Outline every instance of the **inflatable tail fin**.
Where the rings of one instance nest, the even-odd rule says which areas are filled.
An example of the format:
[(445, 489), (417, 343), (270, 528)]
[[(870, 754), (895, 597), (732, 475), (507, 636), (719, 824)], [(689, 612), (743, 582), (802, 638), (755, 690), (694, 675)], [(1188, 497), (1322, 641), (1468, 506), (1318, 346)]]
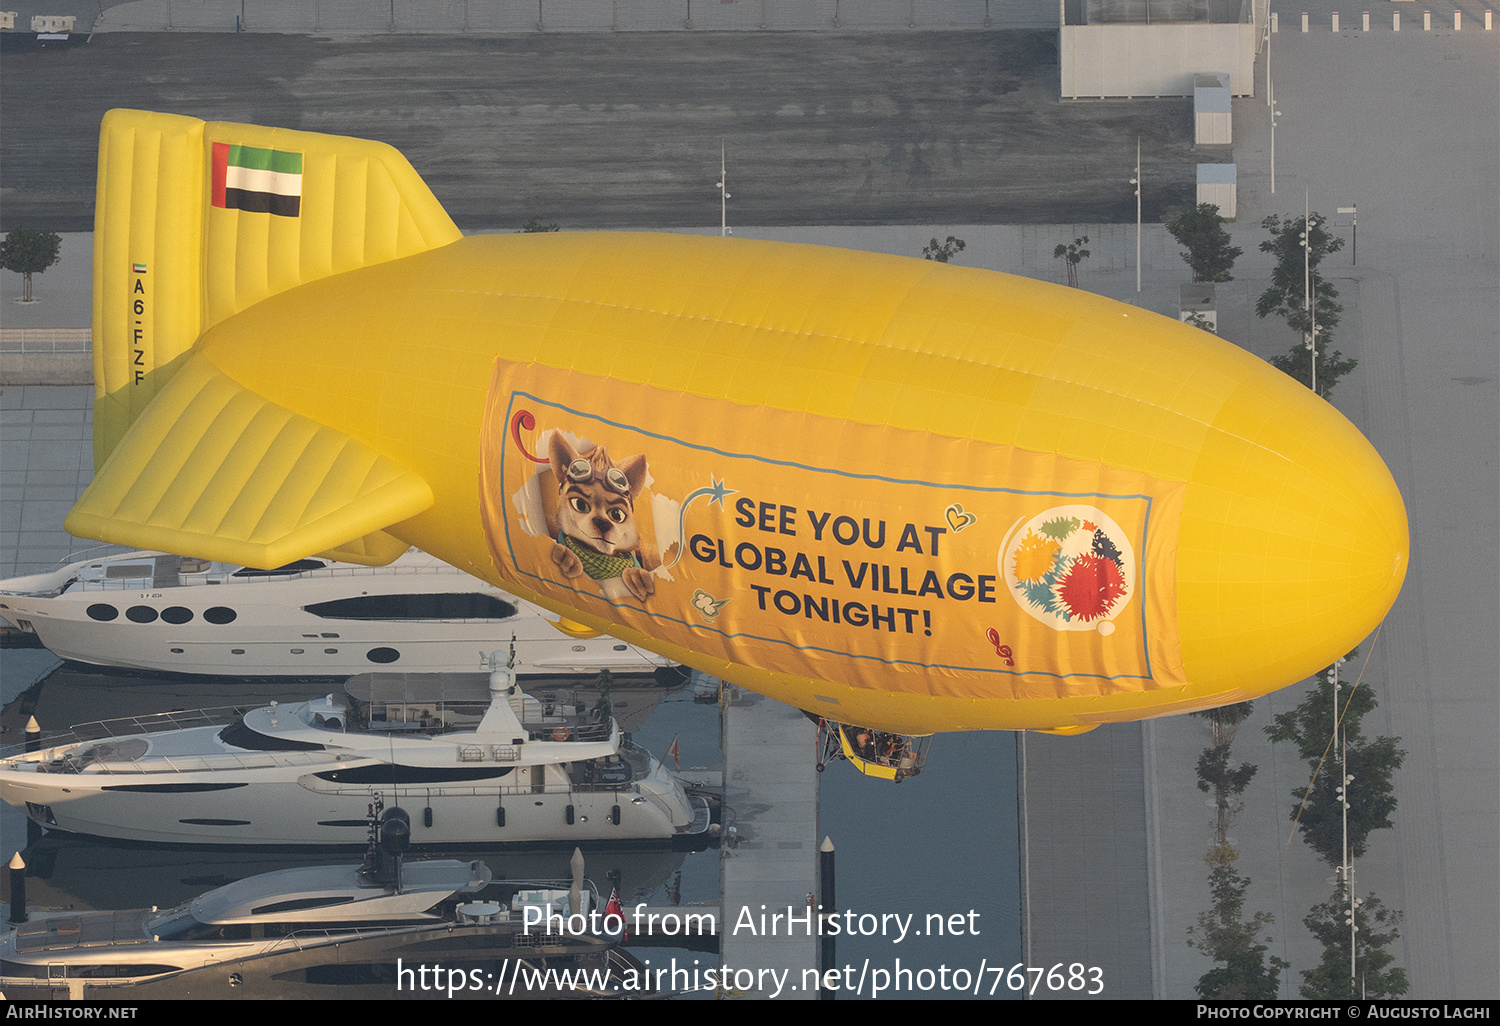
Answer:
[(264, 568), (276, 567), (316, 552), (376, 565), (389, 562), (405, 550), (406, 544), (383, 530), (432, 506), (433, 492), (423, 479), (356, 439), (285, 408), (239, 385), (200, 354), (190, 354), (132, 426), (64, 521), (69, 533), (132, 547), (157, 549)]
[(402, 154), (384, 143), (139, 111), (115, 110), (106, 114), (101, 132), (96, 210), (94, 276), (95, 465), (101, 469), (128, 428), (164, 388), (205, 329), (269, 296), (326, 276), (440, 247), (460, 238), (458, 229)]

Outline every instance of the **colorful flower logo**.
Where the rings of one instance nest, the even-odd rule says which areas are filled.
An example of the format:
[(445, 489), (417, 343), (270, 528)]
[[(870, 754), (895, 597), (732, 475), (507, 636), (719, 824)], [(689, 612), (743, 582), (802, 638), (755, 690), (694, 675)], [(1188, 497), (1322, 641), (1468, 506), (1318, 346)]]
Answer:
[(1056, 630), (1078, 631), (1095, 630), (1106, 636), (1114, 631), (1113, 620), (1128, 603), (1136, 585), (1135, 555), (1128, 536), (1110, 517), (1091, 505), (1072, 505), (1050, 508), (1014, 529), (1000, 549), (1000, 571), (1017, 603), (1033, 617)]

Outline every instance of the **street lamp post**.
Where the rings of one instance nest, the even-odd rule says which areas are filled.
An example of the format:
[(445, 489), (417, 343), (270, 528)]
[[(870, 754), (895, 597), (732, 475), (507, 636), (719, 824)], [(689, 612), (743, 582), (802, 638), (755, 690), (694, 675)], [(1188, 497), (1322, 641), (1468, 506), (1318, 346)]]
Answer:
[(1338, 213), (1347, 213), (1351, 215), (1352, 242), (1352, 265), (1357, 266), (1357, 203), (1346, 207), (1340, 207), (1336, 209)]
[(1362, 899), (1353, 898), (1351, 889), (1350, 909), (1347, 923), (1350, 927), (1351, 945), (1351, 996), (1354, 992), (1357, 984), (1356, 951), (1356, 937), (1358, 930), (1356, 919), (1357, 908), (1364, 903)]
[(1271, 124), (1271, 194), (1275, 195), (1275, 132), (1277, 125), (1277, 119), (1282, 113), (1275, 108), (1274, 99), (1271, 104), (1272, 115)]
[(1310, 270), (1310, 257), (1312, 245), (1311, 230), (1318, 224), (1310, 219), (1309, 192), (1305, 191), (1304, 233), (1300, 236), (1304, 251), (1305, 307), (1309, 316), (1309, 324), (1306, 344), (1311, 354), (1311, 387), (1316, 395), (1316, 385), (1317, 357), (1316, 340), (1315, 295)]
[(1351, 961), (1351, 995), (1357, 978), (1356, 973), (1356, 909), (1362, 903), (1354, 897), (1348, 839), (1349, 786), (1355, 778), (1348, 773), (1346, 738), (1339, 713), (1339, 668), (1345, 660), (1339, 659), (1332, 664), (1334, 731), (1333, 741), (1341, 772), (1341, 782), (1336, 791), (1341, 807), (1343, 826), (1343, 853), (1340, 875), (1341, 881), (1348, 891), (1349, 901), (1349, 911), (1347, 923), (1350, 927)]
[[(1349, 786), (1355, 778), (1347, 773), (1346, 751), (1340, 763), (1346, 771), (1337, 792), (1342, 805), (1344, 844), (1342, 875), (1344, 884), (1347, 888), (1350, 901), (1348, 923), (1351, 928), (1350, 940), (1351, 944), (1351, 992), (1357, 977), (1356, 944), (1357, 927), (1356, 922), (1356, 911), (1360, 901), (1354, 896), (1354, 892), (1348, 846), (1347, 821), (1350, 802)], [(1343, 742), (1342, 737), (1340, 743), (1342, 749)]]
[(727, 178), (725, 158), (725, 146), (721, 138), (721, 173), (716, 186), (721, 194), (721, 237), (731, 234), (731, 230), (727, 226), (727, 199), (731, 197), (727, 190)]
[(1129, 182), (1135, 187), (1135, 196), (1137, 200), (1136, 266), (1137, 272), (1137, 292), (1140, 293), (1142, 289), (1141, 272), (1141, 241), (1142, 219), (1141, 182), (1140, 140), (1138, 135), (1137, 156), (1135, 175)]

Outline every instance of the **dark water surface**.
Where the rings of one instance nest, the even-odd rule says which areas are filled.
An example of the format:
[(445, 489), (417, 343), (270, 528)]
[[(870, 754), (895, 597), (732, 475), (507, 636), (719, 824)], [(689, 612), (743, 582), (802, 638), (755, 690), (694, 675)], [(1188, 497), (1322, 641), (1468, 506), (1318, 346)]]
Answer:
[[(820, 834), (832, 838), (837, 850), (836, 909), (855, 913), (854, 926), (868, 935), (838, 938), (835, 964), (852, 981), (864, 972), (866, 996), (885, 971), (886, 997), (954, 997), (958, 982), (987, 996), (998, 978), (993, 971), (1021, 960), (1015, 741), (1009, 733), (941, 735), (924, 774), (898, 785), (862, 777), (838, 762), (821, 775)], [(37, 838), (16, 809), (0, 809), (5, 856), (20, 848), (28, 866), (28, 903), (33, 906), (89, 908), (165, 907), (245, 876), (291, 866), (358, 861), (359, 853), (168, 848), (54, 835)], [(27, 716), (34, 714), (48, 732), (80, 722), (173, 710), (297, 700), (342, 688), (338, 680), (255, 679), (241, 680), (112, 672), (65, 663), (50, 669), (47, 653), (7, 651), (0, 655), (6, 731), (1, 743), (15, 743)], [(720, 852), (590, 850), (586, 854), (587, 874), (605, 892), (616, 885), (628, 905), (641, 900), (654, 906), (718, 900)], [(633, 736), (659, 758), (676, 738), (683, 768), (720, 766), (719, 710), (681, 689), (666, 693)], [(569, 851), (540, 847), (490, 852), (471, 848), (456, 855), (485, 858), (498, 877), (516, 879), (565, 877)], [(640, 953), (659, 965), (669, 958), (714, 960), (705, 954), (651, 948)], [(616, 692), (615, 705), (653, 701), (655, 697)], [(1011, 996), (1001, 983), (994, 996)]]

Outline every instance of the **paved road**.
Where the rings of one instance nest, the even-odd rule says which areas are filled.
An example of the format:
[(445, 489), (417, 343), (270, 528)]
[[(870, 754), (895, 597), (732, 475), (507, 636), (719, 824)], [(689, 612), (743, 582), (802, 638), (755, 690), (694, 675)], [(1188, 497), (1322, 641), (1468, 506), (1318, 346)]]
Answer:
[[(1394, 4), (1415, 21), (1394, 34), (1386, 11), (1367, 34), (1359, 30), (1359, 11), (1345, 11), (1343, 33), (1287, 31), (1288, 17), (1272, 47), (1278, 108), (1276, 195), (1269, 194), (1269, 121), (1263, 100), (1235, 100), (1236, 157), (1240, 165), (1240, 279), (1263, 277), (1254, 226), (1266, 214), (1301, 213), (1305, 191), (1346, 240), (1354, 228), (1336, 207), (1358, 205), (1358, 264), (1350, 246), (1324, 265), (1346, 309), (1334, 344), (1361, 363), (1338, 387), (1333, 402), (1362, 429), (1385, 458), (1406, 501), (1412, 534), (1411, 562), (1404, 589), (1375, 643), (1364, 683), (1375, 688), (1381, 707), (1365, 721), (1365, 733), (1401, 737), (1407, 760), (1396, 776), (1395, 830), (1377, 832), (1355, 875), (1357, 888), (1406, 913), (1395, 954), (1410, 976), (1412, 998), (1500, 996), (1500, 721), (1500, 661), (1496, 628), (1500, 593), (1500, 283), (1500, 31), (1484, 33), (1471, 5), (1459, 34), (1434, 10), (1434, 31), (1420, 32), (1421, 11)], [(1324, 868), (1312, 866), (1300, 839), (1285, 850), (1291, 788), (1305, 781), (1305, 771), (1257, 740), (1260, 724), (1299, 701), (1302, 688), (1290, 688), (1257, 704), (1257, 720), (1240, 731), (1235, 755), (1263, 768), (1238, 828), (1243, 868), (1258, 884), (1247, 908), (1274, 911), (1276, 947), (1303, 968), (1310, 951), (1299, 919), (1333, 890)], [(1199, 971), (1180, 939), (1194, 909), (1167, 908), (1177, 923), (1163, 931), (1170, 995), (1184, 996)], [(1205, 744), (1181, 718), (1156, 722), (1159, 766), (1178, 762)], [(1189, 792), (1161, 805), (1164, 832), (1203, 797)], [(1182, 862), (1165, 859), (1169, 895)]]
[(0, 64), (0, 228), (35, 222), (63, 232), (91, 228), (98, 122), (105, 109), (122, 106), (382, 139), (403, 151), (463, 228), (518, 226), (535, 215), (568, 227), (674, 227), (717, 223), (720, 139), (728, 149), (731, 224), (876, 224), (1134, 221), (1132, 174), (1138, 133), (1146, 155), (1146, 220), (1160, 220), (1168, 206), (1192, 201), (1195, 173), (1190, 99), (1059, 103), (1056, 32), (907, 32), (899, 33), (568, 34), (477, 38), (352, 36), (335, 39), (275, 35), (101, 34), (85, 45), (8, 53)]

